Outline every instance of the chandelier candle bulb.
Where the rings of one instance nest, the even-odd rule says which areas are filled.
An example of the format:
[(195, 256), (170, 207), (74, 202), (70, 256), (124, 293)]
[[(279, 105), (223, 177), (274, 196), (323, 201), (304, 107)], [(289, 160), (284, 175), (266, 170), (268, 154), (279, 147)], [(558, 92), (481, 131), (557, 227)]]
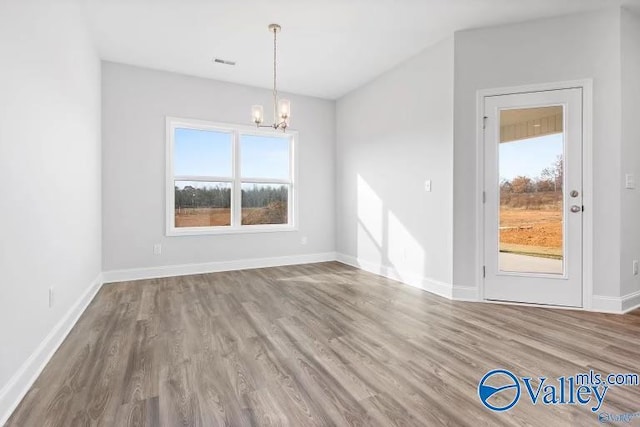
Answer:
[(262, 105), (253, 105), (252, 108), (252, 118), (254, 123), (258, 124), (258, 125), (262, 123), (264, 119), (264, 110)]
[(278, 109), (280, 118), (285, 121), (290, 118), (290, 101), (287, 99), (280, 99)]

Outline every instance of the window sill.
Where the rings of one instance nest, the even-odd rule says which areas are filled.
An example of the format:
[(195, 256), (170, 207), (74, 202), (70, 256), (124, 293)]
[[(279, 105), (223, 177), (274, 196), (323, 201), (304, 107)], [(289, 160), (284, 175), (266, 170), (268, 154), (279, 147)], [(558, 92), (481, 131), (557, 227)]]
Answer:
[(289, 232), (298, 231), (297, 227), (290, 225), (254, 225), (256, 226), (230, 227), (215, 227), (217, 228), (206, 227), (174, 228), (167, 230), (166, 235), (168, 237), (193, 236), (210, 235), (248, 234), (282, 232)]

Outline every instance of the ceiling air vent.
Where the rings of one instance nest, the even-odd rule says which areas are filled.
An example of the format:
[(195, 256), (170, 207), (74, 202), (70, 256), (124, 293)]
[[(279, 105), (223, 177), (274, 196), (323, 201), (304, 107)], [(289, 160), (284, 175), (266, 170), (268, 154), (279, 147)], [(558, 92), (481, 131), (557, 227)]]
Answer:
[(236, 62), (235, 61), (231, 61), (218, 58), (214, 58), (213, 61), (215, 63), (222, 64), (226, 65), (235, 66)]

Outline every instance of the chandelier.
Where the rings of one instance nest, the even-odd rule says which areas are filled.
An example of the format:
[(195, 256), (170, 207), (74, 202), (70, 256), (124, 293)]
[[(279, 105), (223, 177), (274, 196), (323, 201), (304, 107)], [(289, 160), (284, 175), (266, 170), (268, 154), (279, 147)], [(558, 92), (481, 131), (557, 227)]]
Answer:
[(290, 113), (290, 101), (287, 99), (282, 99), (278, 100), (277, 84), (277, 33), (281, 30), (281, 26), (277, 24), (270, 24), (268, 27), (269, 31), (273, 33), (273, 101), (274, 117), (273, 124), (267, 125), (262, 125), (264, 118), (264, 109), (262, 105), (252, 105), (252, 118), (257, 127), (270, 127), (277, 130), (281, 128), (284, 132), (289, 125)]

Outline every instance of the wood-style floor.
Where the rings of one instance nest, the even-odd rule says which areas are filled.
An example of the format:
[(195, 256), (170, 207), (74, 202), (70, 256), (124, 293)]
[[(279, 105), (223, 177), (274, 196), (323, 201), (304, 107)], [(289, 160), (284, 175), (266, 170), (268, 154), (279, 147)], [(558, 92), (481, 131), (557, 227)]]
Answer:
[[(474, 303), (454, 302), (335, 262), (309, 265), (229, 272), (104, 285), (8, 422), (9, 426), (149, 426), (288, 425), (293, 426), (488, 425), (598, 425), (598, 417), (587, 407), (533, 405), (523, 398), (510, 412), (494, 413), (482, 406), (476, 390), (481, 377), (490, 369), (505, 368), (517, 375), (554, 378), (592, 370), (600, 372), (640, 372), (640, 314), (606, 315), (575, 311)], [(619, 413), (640, 411), (640, 386), (609, 389), (601, 412)]]

